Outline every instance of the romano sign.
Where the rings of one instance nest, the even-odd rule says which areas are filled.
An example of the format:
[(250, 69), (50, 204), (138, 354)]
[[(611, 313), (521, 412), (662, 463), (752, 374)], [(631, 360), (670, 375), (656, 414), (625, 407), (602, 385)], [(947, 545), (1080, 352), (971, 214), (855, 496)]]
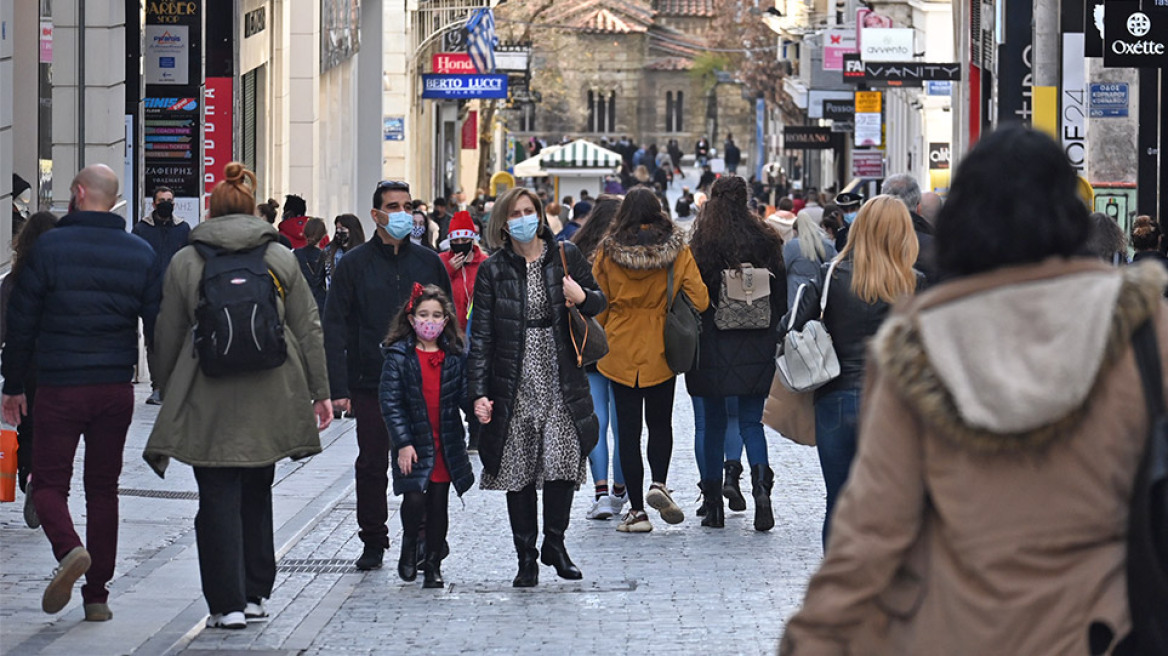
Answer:
[(1104, 29), (1104, 66), (1109, 67), (1138, 68), (1163, 68), (1168, 66), (1168, 17), (1158, 11), (1141, 11), (1140, 2), (1124, 1), (1110, 1), (1105, 4)]
[(826, 127), (788, 126), (783, 129), (785, 148), (790, 149), (831, 149), (836, 147), (836, 141), (830, 128)]

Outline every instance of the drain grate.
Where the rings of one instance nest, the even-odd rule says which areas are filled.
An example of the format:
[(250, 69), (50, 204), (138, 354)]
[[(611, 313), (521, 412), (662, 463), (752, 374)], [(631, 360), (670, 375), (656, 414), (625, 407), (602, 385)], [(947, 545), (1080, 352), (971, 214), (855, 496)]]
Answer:
[(278, 570), (287, 573), (344, 573), (357, 571), (351, 559), (343, 558), (315, 558), (293, 559), (286, 558), (278, 562)]
[(125, 488), (119, 488), (118, 495), (122, 496), (173, 499), (198, 500), (199, 496), (197, 492), (160, 490)]

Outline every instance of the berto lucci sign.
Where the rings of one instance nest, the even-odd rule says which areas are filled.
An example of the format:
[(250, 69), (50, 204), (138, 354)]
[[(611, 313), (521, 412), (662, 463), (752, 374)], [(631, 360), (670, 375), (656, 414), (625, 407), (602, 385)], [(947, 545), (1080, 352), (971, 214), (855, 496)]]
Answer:
[(1110, 1), (1105, 4), (1104, 29), (1104, 66), (1109, 67), (1140, 68), (1165, 68), (1168, 64), (1168, 16), (1161, 10), (1141, 11), (1141, 2), (1127, 1)]
[(451, 74), (422, 74), (423, 92), (422, 97), (426, 99), (461, 99), (472, 98), (495, 99), (506, 99), (508, 95), (507, 75), (501, 74), (467, 75)]

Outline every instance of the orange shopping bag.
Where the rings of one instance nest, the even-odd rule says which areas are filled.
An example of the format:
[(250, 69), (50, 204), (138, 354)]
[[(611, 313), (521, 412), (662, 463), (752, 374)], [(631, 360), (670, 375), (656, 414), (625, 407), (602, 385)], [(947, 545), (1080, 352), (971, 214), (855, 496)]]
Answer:
[(15, 500), (15, 492), (18, 466), (17, 455), (18, 446), (17, 433), (15, 429), (5, 428), (0, 431), (0, 502), (11, 502)]

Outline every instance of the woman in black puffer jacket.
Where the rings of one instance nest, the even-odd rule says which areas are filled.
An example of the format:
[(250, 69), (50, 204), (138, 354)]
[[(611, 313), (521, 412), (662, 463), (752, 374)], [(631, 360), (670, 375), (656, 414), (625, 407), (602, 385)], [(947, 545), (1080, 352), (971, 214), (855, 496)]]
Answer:
[(398, 566), (399, 576), (408, 582), (416, 579), (417, 543), (422, 524), (426, 527), (425, 588), (444, 587), (439, 565), (448, 551), (446, 544), (449, 487), (453, 485), (460, 496), (473, 485), (474, 477), (467, 453), (463, 426), (459, 410), (468, 410), (463, 342), (451, 301), (439, 287), (416, 284), (411, 298), (393, 321), (383, 349), (385, 356), (379, 390), (380, 408), (391, 439), (394, 495), (404, 495), (401, 510), (403, 533), (401, 555)]
[[(598, 441), (598, 425), (584, 368), (580, 368), (570, 340), (567, 305), (572, 304), (588, 317), (602, 312), (606, 303), (593, 278), (590, 265), (571, 242), (563, 243), (570, 276), (565, 276), (559, 248), (547, 226), (540, 200), (531, 190), (516, 187), (495, 204), (485, 235), (489, 247), (497, 250), (481, 267), (476, 279), (471, 330), (473, 337), (468, 364), (468, 385), (476, 416), (483, 425), (479, 450), (483, 465), (482, 488), (507, 491), (508, 510), (520, 568), (513, 586), (530, 587), (538, 583), (537, 555), (563, 578), (578, 579), (583, 576), (569, 558), (564, 543), (574, 490), (586, 479), (586, 458)], [(537, 549), (537, 486), (544, 489), (544, 539), (541, 554)]]

